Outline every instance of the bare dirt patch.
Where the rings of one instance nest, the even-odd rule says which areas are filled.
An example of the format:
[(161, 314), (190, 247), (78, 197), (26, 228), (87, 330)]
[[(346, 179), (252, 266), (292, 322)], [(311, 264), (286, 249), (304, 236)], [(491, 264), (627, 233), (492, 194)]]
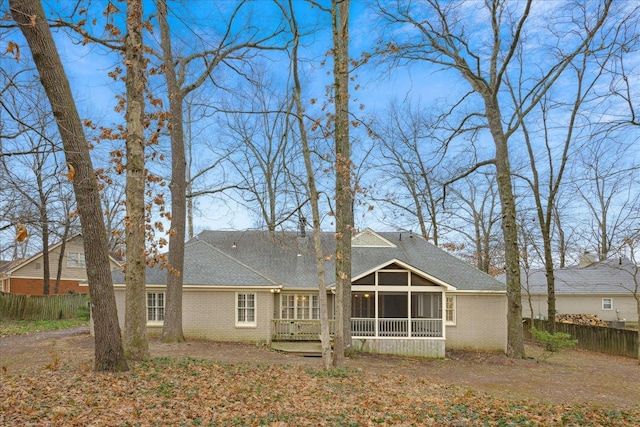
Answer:
[[(554, 404), (575, 404), (596, 407), (640, 410), (640, 366), (637, 360), (570, 349), (542, 363), (531, 360), (514, 360), (500, 354), (465, 351), (450, 352), (445, 360), (394, 357), (364, 354), (347, 360), (347, 367), (386, 377), (397, 375), (421, 378), (429, 383), (456, 386), (508, 400), (525, 400)], [(94, 344), (86, 326), (64, 330), (0, 338), (0, 363), (4, 374), (25, 374), (41, 371), (54, 364), (70, 368), (89, 369), (93, 366)], [(153, 357), (206, 359), (225, 364), (293, 365), (320, 368), (320, 358), (295, 356), (281, 353), (254, 344), (228, 343), (194, 340), (179, 344), (163, 344), (151, 339), (150, 348)], [(534, 356), (539, 350), (531, 346), (529, 353)]]

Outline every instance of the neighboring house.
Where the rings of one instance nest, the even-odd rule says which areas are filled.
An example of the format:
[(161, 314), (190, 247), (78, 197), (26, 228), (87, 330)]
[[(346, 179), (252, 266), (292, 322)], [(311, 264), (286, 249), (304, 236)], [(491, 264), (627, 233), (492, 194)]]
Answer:
[[(16, 260), (0, 265), (0, 291), (7, 293), (35, 295), (43, 295), (44, 280), (43, 275), (43, 254), (41, 252), (29, 258)], [(70, 292), (89, 293), (82, 235), (77, 233), (66, 241), (63, 255), (61, 278), (58, 293), (62, 294)], [(49, 247), (50, 294), (54, 294), (54, 290), (58, 268), (58, 262), (62, 247), (62, 241)], [(120, 264), (114, 258), (110, 259), (112, 268), (119, 268)]]
[[(352, 343), (358, 350), (381, 353), (435, 357), (444, 357), (446, 348), (505, 351), (507, 338), (506, 315), (507, 310), (505, 285), (422, 239), (407, 232), (374, 232), (368, 229), (352, 237)], [(186, 244), (183, 278), (183, 329), (186, 336), (216, 340), (270, 342), (278, 340), (319, 340), (318, 282), (314, 258), (313, 237), (292, 232), (248, 231), (204, 231)], [(164, 316), (167, 269), (147, 268), (147, 317), (150, 334), (160, 333)], [(322, 239), (325, 255), (325, 269), (329, 291), (329, 317), (333, 318), (335, 263), (331, 255), (335, 250), (335, 233), (323, 232)], [(114, 271), (114, 283), (120, 323), (124, 324), (125, 300), (124, 274)]]
[[(614, 322), (623, 321), (638, 322), (637, 305), (632, 293), (636, 285), (634, 281), (634, 273), (636, 266), (626, 258), (618, 258), (597, 262), (584, 256), (579, 265), (562, 268), (554, 270), (555, 284), (556, 308), (557, 314), (589, 314), (596, 315), (604, 321)], [(534, 318), (547, 318), (547, 289), (546, 276), (544, 270), (535, 270), (528, 273), (522, 272), (522, 297), (523, 317), (531, 317), (531, 305)]]

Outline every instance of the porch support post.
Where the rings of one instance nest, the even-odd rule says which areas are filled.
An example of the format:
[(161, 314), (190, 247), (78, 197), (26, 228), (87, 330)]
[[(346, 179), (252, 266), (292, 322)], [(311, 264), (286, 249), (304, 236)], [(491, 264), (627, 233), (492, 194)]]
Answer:
[[(409, 287), (407, 293), (407, 305), (408, 303), (407, 312), (407, 337), (410, 338), (412, 337), (412, 330), (411, 303), (411, 288)], [(409, 284), (410, 286), (410, 278), (409, 280)]]
[(446, 303), (446, 291), (444, 290), (441, 292), (442, 296), (442, 303), (441, 322), (442, 338), (446, 338), (446, 308), (447, 310)]
[[(378, 309), (379, 305), (379, 292), (376, 285), (376, 288), (374, 292), (375, 297), (374, 302), (375, 305), (374, 310), (375, 315), (374, 324), (374, 337), (378, 337), (379, 335), (379, 319), (378, 321), (379, 311)], [(377, 286), (377, 273), (375, 276), (375, 281)]]

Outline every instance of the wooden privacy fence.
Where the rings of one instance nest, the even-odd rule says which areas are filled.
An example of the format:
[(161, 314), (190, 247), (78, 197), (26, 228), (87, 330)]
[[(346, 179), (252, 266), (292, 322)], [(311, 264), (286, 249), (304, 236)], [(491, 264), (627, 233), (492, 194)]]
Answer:
[(89, 296), (85, 294), (68, 294), (62, 295), (40, 296), (10, 294), (0, 293), (0, 320), (51, 320), (72, 318), (77, 316), (80, 308), (88, 306)]
[[(638, 357), (638, 332), (634, 330), (585, 325), (580, 325), (556, 322), (556, 332), (568, 333), (573, 338), (578, 340), (577, 348), (614, 355), (618, 355), (636, 358)], [(524, 331), (526, 339), (533, 339), (530, 331), (531, 323), (531, 319), (524, 319)], [(534, 324), (538, 330), (546, 330), (548, 321), (535, 319)]]

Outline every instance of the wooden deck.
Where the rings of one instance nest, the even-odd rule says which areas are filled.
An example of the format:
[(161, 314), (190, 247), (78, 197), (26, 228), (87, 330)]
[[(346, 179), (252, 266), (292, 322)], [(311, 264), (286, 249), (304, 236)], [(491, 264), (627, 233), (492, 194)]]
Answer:
[(320, 341), (296, 341), (294, 342), (284, 341), (271, 342), (271, 349), (291, 354), (308, 357), (322, 357), (322, 349)]

